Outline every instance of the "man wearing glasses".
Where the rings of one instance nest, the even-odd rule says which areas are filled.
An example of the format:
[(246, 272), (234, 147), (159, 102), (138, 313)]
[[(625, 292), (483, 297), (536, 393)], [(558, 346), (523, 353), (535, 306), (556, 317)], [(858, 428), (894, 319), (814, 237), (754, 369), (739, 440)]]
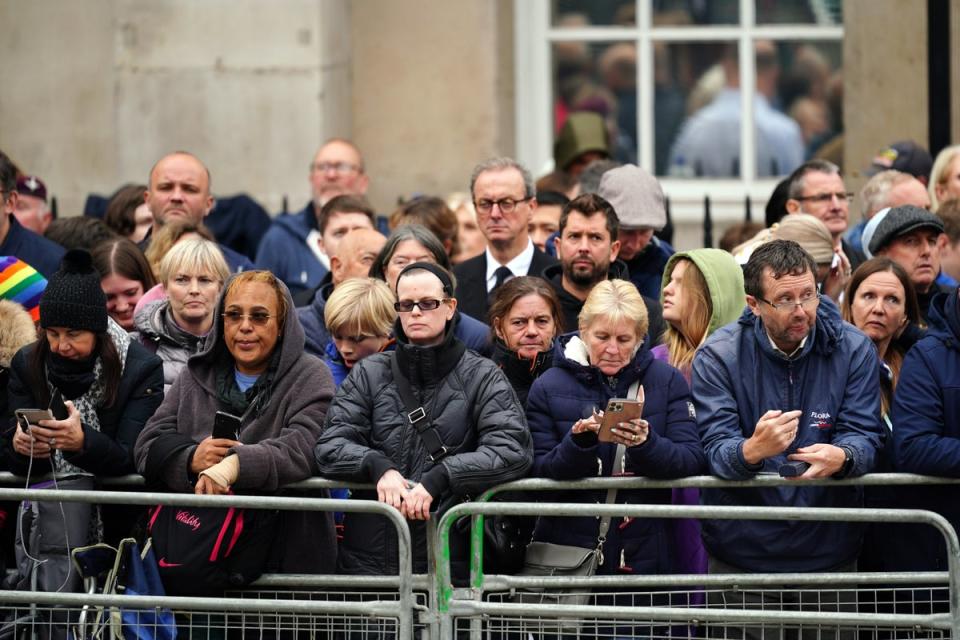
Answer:
[(0, 150), (0, 256), (13, 256), (30, 265), (48, 279), (58, 270), (64, 251), (61, 246), (22, 226), (14, 214), (18, 202), (16, 165)]
[[(294, 295), (317, 288), (330, 269), (329, 259), (335, 252), (335, 246), (324, 246), (323, 209), (337, 196), (351, 196), (363, 203), (362, 207), (345, 212), (360, 221), (356, 224), (350, 223), (350, 228), (365, 226), (373, 227), (372, 210), (363, 198), (369, 183), (362, 156), (358, 148), (346, 139), (334, 138), (325, 142), (319, 149), (309, 167), (309, 179), (313, 198), (299, 213), (277, 216), (261, 241), (257, 251), (257, 268), (271, 271), (281, 279)], [(328, 215), (327, 221), (336, 216)], [(371, 220), (359, 220), (365, 217)]]
[(847, 191), (838, 166), (825, 160), (811, 160), (798, 167), (790, 176), (786, 209), (788, 213), (806, 213), (817, 217), (826, 225), (832, 236), (836, 247), (841, 250), (839, 255), (849, 261), (848, 271), (855, 270), (865, 259), (862, 253), (842, 238), (848, 227), (849, 205), (853, 198), (853, 194)]
[(480, 228), (487, 241), (487, 247), (484, 253), (461, 263), (454, 268), (457, 281), (456, 296), (461, 312), (486, 321), (489, 297), (496, 288), (512, 277), (524, 275), (538, 275), (557, 261), (535, 248), (528, 234), (528, 227), (531, 216), (537, 205), (534, 183), (530, 172), (515, 160), (508, 158), (493, 158), (476, 166), (471, 177), (470, 189)]
[[(843, 320), (834, 303), (818, 294), (815, 279), (816, 265), (811, 256), (793, 241), (774, 240), (756, 249), (743, 269), (747, 308), (739, 320), (713, 333), (693, 361), (692, 387), (700, 432), (711, 473), (727, 480), (748, 480), (762, 473), (803, 478), (841, 478), (863, 475), (873, 468), (881, 441), (878, 357), (868, 338)], [(861, 531), (854, 523), (729, 520), (703, 521), (703, 535), (710, 573), (855, 571)], [(862, 492), (858, 489), (800, 485), (759, 489), (715, 489), (702, 492), (703, 504), (772, 507), (862, 507)], [(767, 608), (777, 600), (797, 606), (798, 592), (778, 595), (733, 592), (709, 595), (712, 604), (764, 601)], [(848, 604), (842, 595), (833, 594), (833, 610), (846, 610)], [(821, 611), (829, 610), (831, 594), (821, 594)], [(759, 630), (745, 629), (745, 637), (761, 637)]]

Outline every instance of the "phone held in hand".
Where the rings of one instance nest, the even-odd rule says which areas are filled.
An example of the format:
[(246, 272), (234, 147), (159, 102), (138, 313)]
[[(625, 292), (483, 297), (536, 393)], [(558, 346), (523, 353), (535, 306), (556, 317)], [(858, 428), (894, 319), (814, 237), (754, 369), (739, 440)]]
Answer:
[(644, 402), (642, 395), (637, 399), (615, 398), (610, 399), (604, 412), (602, 422), (598, 434), (598, 441), (603, 442), (614, 442), (615, 440), (612, 430), (618, 423), (627, 422), (633, 419), (640, 418), (643, 410)]
[(14, 412), (18, 423), (24, 433), (28, 433), (30, 429), (30, 424), (37, 424), (42, 420), (50, 420), (54, 419), (53, 413), (48, 409), (18, 409)]
[(237, 416), (226, 412), (216, 411), (212, 437), (216, 439), (226, 439), (239, 441), (241, 428), (241, 419)]
[(54, 389), (49, 405), (49, 409), (56, 420), (66, 420), (69, 416), (68, 410), (64, 402), (62, 394), (58, 389)]
[(810, 467), (810, 463), (799, 461), (791, 461), (780, 465), (778, 470), (781, 477), (788, 478), (792, 478), (801, 476)]

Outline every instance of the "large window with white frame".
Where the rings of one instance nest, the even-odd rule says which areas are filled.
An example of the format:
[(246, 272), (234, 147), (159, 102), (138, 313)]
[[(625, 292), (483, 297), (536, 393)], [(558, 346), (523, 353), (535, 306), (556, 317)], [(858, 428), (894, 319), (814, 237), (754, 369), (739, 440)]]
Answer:
[(606, 120), (616, 160), (634, 162), (659, 176), (670, 199), (675, 222), (700, 220), (705, 194), (710, 196), (716, 218), (732, 220), (743, 217), (745, 196), (749, 196), (759, 211), (778, 180), (810, 156), (829, 157), (842, 147), (842, 0), (515, 0), (516, 109), (518, 157), (537, 173), (544, 173), (552, 161), (554, 140), (569, 114), (583, 110), (599, 112)]

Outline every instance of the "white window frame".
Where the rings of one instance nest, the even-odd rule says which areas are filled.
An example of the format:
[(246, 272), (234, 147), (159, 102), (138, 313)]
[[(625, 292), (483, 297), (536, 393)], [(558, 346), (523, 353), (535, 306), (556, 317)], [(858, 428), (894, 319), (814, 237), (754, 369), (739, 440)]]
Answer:
[[(551, 169), (553, 162), (553, 132), (551, 44), (564, 41), (612, 42), (631, 41), (637, 44), (639, 164), (651, 171), (654, 165), (653, 78), (653, 46), (655, 42), (738, 41), (743, 122), (753, 122), (753, 96), (755, 92), (755, 62), (752, 45), (755, 39), (843, 41), (844, 26), (796, 25), (756, 25), (754, 0), (739, 0), (740, 25), (653, 27), (650, 0), (637, 0), (637, 25), (633, 27), (609, 26), (558, 29), (551, 26), (551, 0), (514, 0), (515, 61), (516, 153), (518, 159), (539, 176)], [(778, 180), (755, 177), (755, 153), (740, 153), (741, 177), (729, 179), (680, 179), (665, 177), (660, 181), (671, 202), (671, 215), (674, 222), (702, 222), (704, 196), (710, 196), (712, 218), (718, 222), (743, 220), (744, 198), (749, 195), (755, 220), (763, 220), (762, 209)], [(741, 149), (754, 149), (754, 127), (742, 126), (741, 131)]]

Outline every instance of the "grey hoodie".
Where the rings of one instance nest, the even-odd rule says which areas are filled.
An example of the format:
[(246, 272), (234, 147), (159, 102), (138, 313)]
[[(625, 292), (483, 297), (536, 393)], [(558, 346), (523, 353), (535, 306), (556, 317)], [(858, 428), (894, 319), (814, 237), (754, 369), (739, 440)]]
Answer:
[[(288, 290), (282, 286), (289, 307), (276, 349), (280, 351), (269, 399), (259, 412), (248, 411), (242, 420), (241, 445), (230, 451), (239, 457), (239, 476), (233, 490), (251, 493), (274, 493), (284, 485), (311, 477), (316, 471), (313, 450), (323, 426), (326, 412), (335, 390), (329, 368), (318, 359), (304, 352), (304, 335)], [(175, 491), (192, 491), (195, 479), (190, 472), (189, 463), (196, 444), (211, 434), (215, 412), (220, 409), (216, 389), (217, 373), (233, 365), (222, 336), (224, 299), (222, 295), (217, 305), (216, 320), (203, 349), (189, 359), (186, 368), (173, 384), (163, 403), (141, 432), (134, 451), (137, 470), (151, 482), (160, 482)], [(277, 547), (292, 561), (300, 563), (289, 567), (308, 572), (331, 568), (336, 555), (331, 514), (318, 513), (284, 512), (286, 522), (281, 525)], [(309, 568), (311, 559), (323, 566)]]

